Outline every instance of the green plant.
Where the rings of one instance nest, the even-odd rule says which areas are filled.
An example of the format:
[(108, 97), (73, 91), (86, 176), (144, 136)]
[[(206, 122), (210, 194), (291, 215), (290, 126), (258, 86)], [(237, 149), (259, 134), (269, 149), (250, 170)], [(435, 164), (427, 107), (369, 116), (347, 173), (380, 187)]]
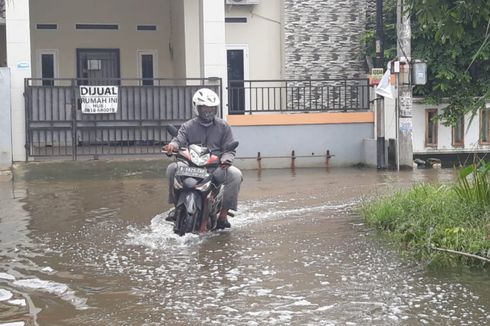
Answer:
[[(454, 186), (445, 186), (424, 184), (414, 186), (411, 190), (404, 192), (399, 192), (391, 196), (367, 203), (362, 208), (362, 214), (369, 225), (371, 225), (384, 232), (397, 242), (404, 251), (436, 268), (453, 265), (484, 266), (489, 264), (478, 260), (460, 255), (438, 252), (433, 248), (442, 248), (475, 255), (486, 258), (490, 258), (490, 239), (488, 233), (487, 226), (490, 222), (490, 205), (480, 205), (478, 201), (463, 199), (457, 192)], [(489, 174), (485, 169), (476, 172), (479, 177)], [(470, 197), (475, 196), (473, 190), (469, 190)], [(483, 192), (482, 188), (487, 189), (482, 185), (477, 192)], [(468, 183), (470, 187), (474, 183)]]
[(483, 161), (464, 168), (460, 171), (458, 178), (458, 182), (454, 189), (462, 201), (475, 204), (481, 207), (485, 207), (490, 206), (490, 164)]

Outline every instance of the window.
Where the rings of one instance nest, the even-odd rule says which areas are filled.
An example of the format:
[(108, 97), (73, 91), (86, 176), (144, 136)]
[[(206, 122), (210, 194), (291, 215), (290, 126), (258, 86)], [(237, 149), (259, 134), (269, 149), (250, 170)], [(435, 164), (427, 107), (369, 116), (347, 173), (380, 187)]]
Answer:
[(425, 146), (428, 147), (437, 147), (437, 136), (438, 138), (437, 131), (437, 119), (436, 121), (437, 113), (437, 109), (428, 109), (427, 111), (426, 109), (425, 120), (426, 129), (425, 140)]
[(456, 147), (460, 147), (464, 146), (464, 116), (460, 116), (457, 121), (455, 126), (452, 127), (452, 146)]
[(156, 69), (156, 51), (139, 51), (138, 59), (139, 63), (139, 74), (142, 81), (142, 85), (150, 86), (154, 85), (154, 81)]
[(490, 144), (490, 109), (484, 109), (480, 111), (480, 144)]
[(84, 85), (112, 85), (120, 83), (120, 53), (119, 49), (77, 49), (77, 76), (80, 80), (78, 82)]
[(41, 84), (44, 86), (54, 86), (55, 83), (53, 78), (57, 78), (57, 50), (42, 50), (38, 52), (38, 68), (39, 76), (41, 79)]

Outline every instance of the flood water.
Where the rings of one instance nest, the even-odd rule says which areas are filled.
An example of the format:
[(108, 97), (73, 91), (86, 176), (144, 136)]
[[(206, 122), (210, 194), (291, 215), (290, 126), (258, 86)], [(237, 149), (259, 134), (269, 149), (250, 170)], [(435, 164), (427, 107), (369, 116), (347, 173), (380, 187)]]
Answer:
[(364, 200), (421, 182), (449, 182), (453, 177), (452, 170), (416, 170), (412, 172), (379, 172), (373, 169), (316, 169), (245, 171), (240, 200), (240, 211), (231, 219), (232, 229), (202, 236), (190, 235), (180, 238), (173, 234), (171, 224), (163, 220), (170, 207), (163, 199), (167, 196), (166, 181), (163, 177), (163, 169), (142, 171), (119, 170), (113, 173), (95, 174), (86, 170), (58, 178), (54, 172), (42, 173), (42, 169), (34, 173), (29, 173), (11, 183), (6, 176), (0, 178), (0, 325), (21, 326), (34, 325), (486, 325), (490, 324), (490, 276), (487, 272), (429, 271), (401, 254), (362, 222), (354, 209)]

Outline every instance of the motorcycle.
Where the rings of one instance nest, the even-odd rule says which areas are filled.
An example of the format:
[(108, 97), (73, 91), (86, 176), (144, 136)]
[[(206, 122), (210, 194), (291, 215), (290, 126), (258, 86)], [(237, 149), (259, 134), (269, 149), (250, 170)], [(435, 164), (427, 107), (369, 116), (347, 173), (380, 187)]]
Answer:
[[(225, 152), (235, 150), (239, 143), (235, 141), (226, 146), (223, 152), (211, 151), (206, 147), (196, 144), (192, 144), (187, 147), (181, 148), (174, 152), (170, 153), (166, 152), (167, 156), (175, 156), (177, 163), (177, 168), (173, 182), (174, 198), (176, 197), (175, 212), (174, 232), (180, 236), (182, 236), (187, 233), (198, 233), (203, 230), (202, 225), (204, 222), (207, 230), (215, 230), (217, 226), (218, 215), (221, 209), (224, 189), (224, 184), (216, 184), (213, 180), (213, 171), (219, 167), (221, 155)], [(170, 125), (167, 129), (174, 138), (177, 133), (177, 129)]]

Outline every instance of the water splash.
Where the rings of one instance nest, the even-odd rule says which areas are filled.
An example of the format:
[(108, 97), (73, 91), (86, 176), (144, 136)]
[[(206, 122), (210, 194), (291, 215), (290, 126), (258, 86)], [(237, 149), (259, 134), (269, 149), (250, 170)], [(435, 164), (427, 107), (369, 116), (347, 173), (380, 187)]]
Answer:
[(81, 298), (76, 296), (73, 290), (72, 290), (66, 285), (61, 283), (50, 281), (43, 280), (36, 278), (29, 279), (17, 280), (12, 283), (13, 286), (19, 287), (24, 289), (37, 290), (44, 292), (53, 294), (73, 304), (77, 310), (83, 310), (88, 309), (88, 306), (86, 305), (87, 299)]

